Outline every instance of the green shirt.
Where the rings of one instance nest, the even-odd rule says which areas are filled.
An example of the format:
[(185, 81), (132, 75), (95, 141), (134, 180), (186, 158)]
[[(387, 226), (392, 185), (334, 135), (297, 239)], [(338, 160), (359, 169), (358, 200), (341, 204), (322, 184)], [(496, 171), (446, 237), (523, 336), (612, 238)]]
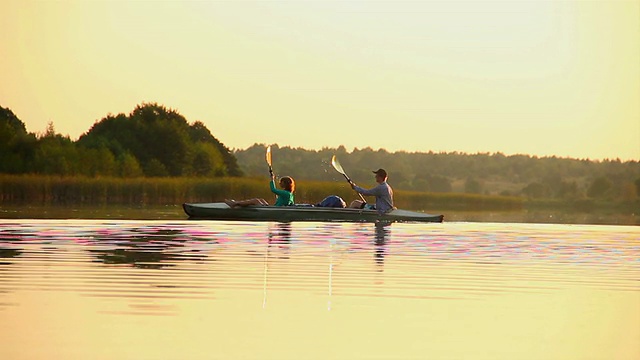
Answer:
[(270, 181), (270, 186), (271, 192), (272, 192), (277, 195), (277, 199), (275, 203), (275, 206), (289, 206), (294, 205), (294, 194), (286, 190), (281, 189), (277, 189), (273, 180)]

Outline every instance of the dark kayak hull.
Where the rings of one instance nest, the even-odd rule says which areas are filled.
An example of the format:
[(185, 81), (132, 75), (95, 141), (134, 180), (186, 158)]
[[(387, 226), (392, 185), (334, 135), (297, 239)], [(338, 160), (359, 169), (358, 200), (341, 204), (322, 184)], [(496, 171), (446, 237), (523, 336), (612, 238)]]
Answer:
[(323, 222), (327, 221), (350, 222), (374, 222), (378, 221), (401, 222), (443, 222), (443, 215), (434, 215), (398, 209), (393, 210), (386, 214), (380, 215), (374, 210), (343, 208), (331, 208), (304, 206), (289, 206), (285, 207), (265, 206), (255, 206), (231, 208), (224, 203), (184, 203), (183, 207), (186, 214), (192, 219), (227, 220), (262, 221), (280, 221), (284, 222), (295, 221), (316, 221)]

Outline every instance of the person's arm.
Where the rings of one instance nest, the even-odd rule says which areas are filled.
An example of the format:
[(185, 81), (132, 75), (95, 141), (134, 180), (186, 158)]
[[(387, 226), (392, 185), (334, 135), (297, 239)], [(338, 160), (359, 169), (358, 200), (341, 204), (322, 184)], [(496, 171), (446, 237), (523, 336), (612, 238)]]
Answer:
[(371, 189), (365, 189), (354, 184), (353, 189), (356, 191), (361, 194), (366, 195), (376, 196), (381, 194), (381, 190), (380, 185), (377, 186)]
[(289, 192), (285, 190), (281, 189), (277, 189), (275, 185), (275, 181), (271, 179), (270, 184), (270, 188), (273, 193), (280, 196), (288, 196)]

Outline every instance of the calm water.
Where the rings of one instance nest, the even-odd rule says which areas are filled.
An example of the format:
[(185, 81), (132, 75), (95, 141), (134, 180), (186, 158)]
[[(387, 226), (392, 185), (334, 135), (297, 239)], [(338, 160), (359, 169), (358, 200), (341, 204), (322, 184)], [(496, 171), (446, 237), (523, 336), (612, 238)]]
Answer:
[(640, 227), (626, 226), (474, 223), (410, 224), (260, 223), (166, 220), (0, 220), (0, 359), (512, 359), (640, 359)]
[[(0, 218), (11, 219), (128, 219), (151, 220), (183, 220), (187, 218), (181, 205), (146, 205), (142, 206), (130, 205), (79, 205), (75, 204), (66, 206), (61, 205), (3, 204), (0, 208)], [(608, 225), (640, 225), (640, 209), (625, 212), (607, 211), (580, 212), (570, 211), (560, 209), (508, 211), (473, 211), (430, 209), (424, 209), (424, 212), (434, 214), (444, 214), (446, 222), (479, 222), (524, 223), (579, 224)]]

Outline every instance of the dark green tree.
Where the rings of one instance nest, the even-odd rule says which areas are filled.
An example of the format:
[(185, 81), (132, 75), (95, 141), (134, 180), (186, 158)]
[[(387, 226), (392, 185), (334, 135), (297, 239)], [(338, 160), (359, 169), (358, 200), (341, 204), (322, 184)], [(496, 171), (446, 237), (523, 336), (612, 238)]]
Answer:
[(452, 192), (452, 185), (449, 179), (445, 177), (437, 175), (431, 175), (427, 180), (429, 187), (429, 191), (436, 192)]
[(465, 182), (464, 188), (466, 193), (471, 193), (480, 194), (482, 191), (482, 186), (480, 182), (474, 178), (468, 177)]
[(589, 187), (587, 191), (587, 195), (592, 198), (601, 198), (606, 197), (611, 189), (613, 184), (611, 180), (603, 176), (595, 178)]
[(226, 175), (225, 166), (222, 156), (223, 156), (217, 148), (211, 143), (200, 142), (195, 145), (195, 154), (193, 161), (192, 172), (197, 176), (222, 176)]
[(119, 175), (125, 178), (131, 178), (140, 177), (144, 175), (141, 167), (139, 163), (135, 157), (129, 153), (123, 153), (118, 161), (119, 165)]
[(579, 198), (583, 196), (581, 193), (576, 181), (567, 182), (562, 181), (557, 185), (556, 193), (556, 197), (561, 198), (570, 199), (574, 199)]
[(21, 173), (28, 172), (33, 158), (36, 139), (33, 134), (28, 134), (24, 123), (9, 109), (0, 106), (0, 173)]
[(145, 175), (151, 177), (165, 177), (169, 175), (169, 173), (163, 163), (162, 163), (157, 159), (154, 158), (145, 165), (144, 171)]
[(538, 182), (532, 182), (522, 189), (522, 193), (529, 198), (543, 198), (548, 197), (549, 191), (548, 187)]
[(66, 176), (79, 174), (80, 169), (83, 165), (75, 144), (69, 137), (56, 134), (53, 123), (49, 122), (46, 131), (37, 140), (35, 144), (33, 164), (34, 173)]
[[(213, 145), (215, 149), (221, 156), (224, 166), (214, 166), (217, 170), (219, 176), (225, 175), (232, 176), (242, 176), (243, 174), (238, 164), (235, 156), (227, 147), (211, 134), (208, 128), (200, 121), (195, 121), (190, 127), (189, 134), (192, 141), (196, 143), (209, 143)], [(217, 155), (211, 154), (212, 156), (217, 158)]]
[(78, 144), (86, 148), (98, 149), (104, 147), (108, 148), (116, 158), (126, 162), (128, 171), (123, 168), (124, 163), (120, 163), (120, 173), (124, 176), (133, 176), (137, 170), (130, 158), (132, 155), (146, 176), (238, 176), (242, 175), (234, 155), (211, 134), (201, 121), (189, 125), (185, 118), (176, 111), (154, 103), (144, 103), (139, 105), (128, 115), (120, 114), (116, 116), (109, 115), (97, 123), (78, 140)]

